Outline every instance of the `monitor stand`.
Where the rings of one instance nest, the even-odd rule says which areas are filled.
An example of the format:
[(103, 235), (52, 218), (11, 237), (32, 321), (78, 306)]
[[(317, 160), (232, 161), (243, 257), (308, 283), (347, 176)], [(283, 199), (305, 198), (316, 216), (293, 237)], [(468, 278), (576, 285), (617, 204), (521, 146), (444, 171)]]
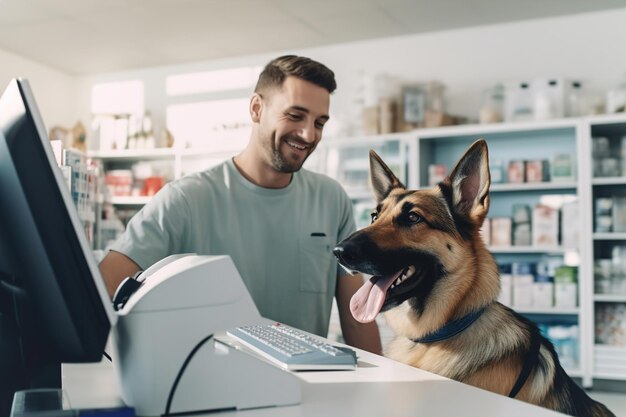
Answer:
[(43, 342), (38, 340), (37, 335), (41, 330), (31, 314), (25, 291), (17, 285), (17, 278), (0, 270), (0, 381), (2, 381), (0, 392), (0, 416), (9, 415), (14, 393), (19, 390), (42, 388), (61, 388), (61, 363), (52, 363), (47, 359), (48, 353)]

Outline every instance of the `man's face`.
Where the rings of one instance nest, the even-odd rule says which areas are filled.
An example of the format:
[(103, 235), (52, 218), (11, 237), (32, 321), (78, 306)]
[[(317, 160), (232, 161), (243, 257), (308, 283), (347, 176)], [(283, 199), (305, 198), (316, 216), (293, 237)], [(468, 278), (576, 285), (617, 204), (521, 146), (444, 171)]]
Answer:
[(304, 162), (313, 151), (321, 139), (323, 127), (328, 120), (330, 94), (326, 89), (295, 77), (287, 77), (281, 88), (273, 89), (264, 93), (262, 99), (262, 109), (259, 122), (259, 138), (264, 160), (278, 172), (289, 173), (297, 171), (301, 168)]

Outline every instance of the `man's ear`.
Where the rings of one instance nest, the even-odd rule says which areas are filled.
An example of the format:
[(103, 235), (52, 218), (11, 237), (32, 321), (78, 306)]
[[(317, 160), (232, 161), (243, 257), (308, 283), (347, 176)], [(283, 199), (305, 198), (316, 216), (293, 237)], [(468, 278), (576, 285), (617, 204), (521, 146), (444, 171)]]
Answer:
[(473, 223), (480, 226), (487, 214), (489, 207), (489, 198), (490, 176), (488, 158), (488, 148), (485, 140), (481, 139), (474, 142), (459, 161), (447, 179), (445, 180), (452, 189), (452, 201), (455, 211), (465, 217)]
[(258, 93), (254, 93), (250, 99), (249, 110), (252, 122), (255, 123), (260, 123), (261, 114), (263, 106), (263, 99)]
[(394, 188), (405, 188), (404, 186), (397, 178), (375, 151), (370, 150), (369, 154), (370, 158), (370, 180), (373, 191), (378, 204), (385, 199)]

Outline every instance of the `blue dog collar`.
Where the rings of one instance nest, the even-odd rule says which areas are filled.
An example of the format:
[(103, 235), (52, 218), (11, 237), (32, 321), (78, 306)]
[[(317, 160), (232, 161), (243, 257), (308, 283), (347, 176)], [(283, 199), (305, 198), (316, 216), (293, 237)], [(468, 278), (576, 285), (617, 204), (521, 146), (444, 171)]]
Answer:
[(484, 307), (479, 310), (474, 311), (458, 319), (449, 322), (435, 331), (417, 339), (413, 339), (411, 340), (417, 343), (430, 343), (442, 341), (451, 338), (455, 336), (467, 328), (472, 324), (484, 313), (485, 307)]

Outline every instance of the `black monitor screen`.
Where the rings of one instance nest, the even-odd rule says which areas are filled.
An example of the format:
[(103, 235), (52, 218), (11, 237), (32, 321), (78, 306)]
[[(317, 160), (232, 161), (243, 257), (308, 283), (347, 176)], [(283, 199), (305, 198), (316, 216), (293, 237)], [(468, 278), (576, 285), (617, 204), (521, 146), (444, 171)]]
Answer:
[(15, 320), (16, 328), (5, 327), (4, 335), (17, 333), (20, 360), (24, 361), (28, 370), (47, 363), (100, 361), (109, 331), (116, 318), (107, 295), (105, 286), (93, 257), (61, 170), (57, 165), (29, 85), (26, 80), (17, 79), (11, 82), (0, 98), (0, 275), (0, 293), (5, 293), (2, 299), (6, 300), (9, 292), (14, 305), (0, 307), (0, 313)]

